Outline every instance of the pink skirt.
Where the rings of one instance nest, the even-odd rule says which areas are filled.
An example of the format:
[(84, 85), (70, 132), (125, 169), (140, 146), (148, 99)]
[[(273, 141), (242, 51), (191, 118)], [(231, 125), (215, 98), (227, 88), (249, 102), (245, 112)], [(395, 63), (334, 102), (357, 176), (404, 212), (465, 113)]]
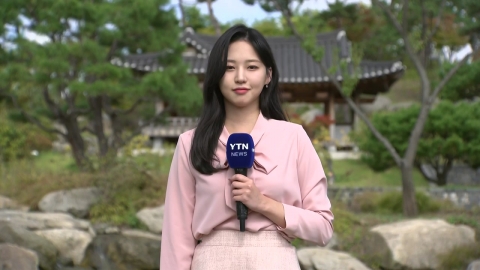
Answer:
[(271, 270), (300, 270), (295, 248), (284, 238), (276, 231), (245, 232), (225, 230), (213, 231), (208, 235), (204, 236), (201, 242), (196, 247), (194, 253), (191, 270)]

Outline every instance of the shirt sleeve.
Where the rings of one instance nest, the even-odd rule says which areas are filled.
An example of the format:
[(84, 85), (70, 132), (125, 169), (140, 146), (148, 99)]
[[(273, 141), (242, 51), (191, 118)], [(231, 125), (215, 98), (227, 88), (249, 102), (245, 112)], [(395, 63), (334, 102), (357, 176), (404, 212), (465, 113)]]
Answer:
[(193, 213), (195, 202), (195, 180), (190, 170), (188, 153), (186, 149), (181, 135), (179, 139), (174, 153), (168, 178), (164, 210), (160, 260), (160, 269), (190, 270), (194, 251), (196, 245), (196, 241), (193, 235), (192, 226)]
[(333, 221), (334, 217), (331, 211), (331, 204), (327, 194), (327, 180), (320, 160), (318, 154), (312, 144), (310, 139), (304, 129), (300, 127), (298, 132), (297, 143), (298, 154), (297, 163), (298, 180), (302, 199), (302, 206), (300, 207), (284, 204), (286, 228), (277, 227), (281, 232), (292, 238), (296, 237), (324, 246), (330, 241), (333, 233)]

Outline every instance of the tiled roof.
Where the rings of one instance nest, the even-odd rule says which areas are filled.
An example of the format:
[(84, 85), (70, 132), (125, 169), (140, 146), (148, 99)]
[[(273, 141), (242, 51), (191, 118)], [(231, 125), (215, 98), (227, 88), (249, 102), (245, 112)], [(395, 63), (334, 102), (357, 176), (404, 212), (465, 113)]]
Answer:
[[(299, 41), (294, 37), (267, 37), (275, 57), (279, 71), (280, 77), (280, 82), (287, 83), (324, 82), (330, 80), (321, 70), (320, 65), (315, 62), (311, 55), (306, 52), (302, 47)], [(208, 56), (217, 37), (195, 33), (191, 30), (186, 30), (181, 37), (181, 41), (196, 49), (197, 54), (189, 55), (185, 55), (184, 59), (189, 65), (189, 73), (194, 74), (202, 74), (206, 71)], [(328, 69), (338, 63), (339, 59), (343, 59), (349, 62), (351, 54), (350, 43), (346, 37), (345, 31), (341, 30), (320, 34), (317, 37), (318, 44), (324, 47), (324, 56), (322, 62)], [(150, 53), (146, 54), (137, 54), (127, 56), (122, 59), (117, 58), (112, 60), (112, 64), (144, 71), (155, 71), (164, 69), (158, 63), (157, 58), (161, 55), (158, 53)], [(363, 79), (379, 77), (404, 71), (404, 67), (401, 62), (389, 61), (380, 62), (378, 61), (362, 61), (360, 65), (361, 71), (360, 78)], [(336, 76), (337, 80), (342, 80), (342, 76), (339, 72)]]

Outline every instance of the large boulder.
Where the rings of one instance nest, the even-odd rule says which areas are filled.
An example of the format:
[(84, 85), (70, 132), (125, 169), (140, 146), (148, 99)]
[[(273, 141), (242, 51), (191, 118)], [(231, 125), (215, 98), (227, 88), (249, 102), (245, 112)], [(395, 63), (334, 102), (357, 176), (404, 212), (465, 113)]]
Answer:
[(480, 270), (480, 259), (478, 260), (476, 260), (472, 262), (468, 265), (467, 270)]
[(347, 253), (334, 251), (329, 249), (318, 247), (313, 247), (311, 248), (303, 248), (298, 250), (297, 253), (298, 259), (302, 270), (329, 270), (334, 269), (357, 270), (368, 270), (370, 269), (357, 259), (353, 257)]
[(145, 208), (140, 211), (136, 214), (136, 217), (150, 229), (148, 230), (154, 233), (161, 233), (163, 224), (164, 206), (158, 206), (160, 207), (150, 208)]
[(453, 225), (438, 219), (431, 220), (425, 219), (416, 219), (414, 220), (402, 221), (373, 227), (365, 237), (364, 244), (366, 254), (379, 258), (382, 267), (388, 269), (437, 269), (440, 263), (439, 258), (441, 255), (451, 252), (455, 247), (468, 246), (475, 243), (475, 231), (471, 228), (464, 225)]
[(77, 219), (68, 214), (58, 213), (49, 213), (27, 212), (8, 210), (4, 211), (0, 211), (0, 221), (8, 221), (16, 226), (21, 227), (28, 230), (39, 230), (60, 228), (71, 229), (76, 229), (82, 231), (87, 231), (94, 235), (94, 231), (89, 221)]
[[(37, 254), (40, 267), (45, 270), (54, 270), (57, 259), (57, 251), (55, 247), (51, 242), (44, 238), (34, 233), (16, 225), (15, 223), (11, 223), (3, 221), (0, 221), (0, 243), (8, 243), (34, 251)], [(11, 251), (13, 250), (9, 249)]]
[(41, 200), (38, 205), (39, 209), (44, 212), (54, 212), (69, 213), (76, 217), (80, 218), (84, 218), (88, 216), (91, 206), (100, 200), (102, 192), (97, 188), (92, 187), (88, 188), (81, 188), (69, 190), (63, 190), (50, 193), (44, 196)]
[(36, 253), (30, 250), (11, 244), (0, 244), (0, 270), (38, 270), (38, 257)]
[(135, 270), (154, 269), (159, 269), (160, 251), (161, 242), (157, 236), (150, 235), (146, 237), (136, 234), (129, 232), (130, 235), (118, 234), (97, 235), (87, 248), (83, 262), (80, 264), (83, 266), (90, 266), (96, 269)]
[(41, 230), (35, 231), (36, 234), (45, 238), (49, 240), (57, 249), (60, 255), (64, 258), (68, 259), (72, 261), (74, 265), (79, 265), (84, 257), (85, 251), (88, 245), (93, 239), (90, 233), (83, 231), (72, 229), (51, 229), (47, 230)]

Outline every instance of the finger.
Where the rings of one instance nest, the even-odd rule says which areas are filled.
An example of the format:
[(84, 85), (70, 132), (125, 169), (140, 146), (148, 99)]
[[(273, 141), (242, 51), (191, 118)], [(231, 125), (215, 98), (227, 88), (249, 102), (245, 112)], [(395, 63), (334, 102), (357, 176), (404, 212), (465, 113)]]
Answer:
[(232, 192), (232, 196), (243, 196), (243, 198), (248, 198), (250, 197), (252, 192), (250, 190), (240, 189), (233, 189)]
[(248, 186), (248, 184), (242, 182), (234, 181), (233, 183), (232, 181), (232, 186), (234, 189), (238, 189), (247, 188)]
[(231, 181), (235, 181), (246, 182), (250, 180), (249, 178), (243, 175), (239, 174), (237, 174), (233, 175), (230, 179)]

